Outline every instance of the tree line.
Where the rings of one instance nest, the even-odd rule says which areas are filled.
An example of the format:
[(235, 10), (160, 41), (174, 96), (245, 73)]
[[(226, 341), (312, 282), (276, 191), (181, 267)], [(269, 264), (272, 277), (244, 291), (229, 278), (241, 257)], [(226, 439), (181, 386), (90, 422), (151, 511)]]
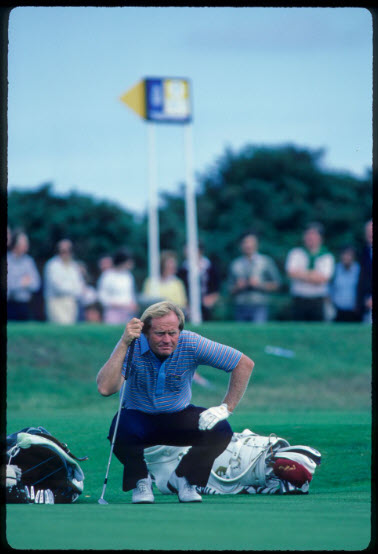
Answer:
[[(324, 149), (313, 150), (292, 145), (275, 147), (248, 145), (237, 151), (227, 148), (211, 167), (196, 176), (197, 186), (196, 190), (198, 233), (206, 254), (218, 265), (221, 278), (225, 281), (231, 260), (239, 255), (239, 240), (242, 233), (251, 228), (258, 232), (261, 252), (272, 256), (282, 272), (288, 249), (300, 244), (303, 228), (309, 221), (320, 221), (325, 227), (325, 244), (336, 256), (343, 245), (352, 243), (358, 250), (363, 244), (363, 225), (372, 215), (372, 174), (369, 170), (364, 177), (357, 177), (347, 172), (326, 170), (323, 165)], [(53, 254), (56, 243), (63, 237), (69, 237), (74, 243), (76, 256), (87, 264), (90, 273), (96, 277), (98, 259), (105, 254), (114, 253), (118, 248), (126, 246), (132, 251), (135, 261), (135, 275), (137, 286), (141, 285), (148, 272), (147, 240), (148, 214), (138, 215), (110, 201), (96, 199), (90, 195), (75, 191), (62, 195), (55, 193), (52, 183), (45, 183), (35, 190), (11, 190), (8, 195), (8, 224), (11, 228), (22, 227), (29, 236), (31, 253), (40, 269)], [(186, 240), (184, 183), (180, 183), (176, 193), (161, 193), (159, 210), (160, 248), (175, 250), (181, 258)]]

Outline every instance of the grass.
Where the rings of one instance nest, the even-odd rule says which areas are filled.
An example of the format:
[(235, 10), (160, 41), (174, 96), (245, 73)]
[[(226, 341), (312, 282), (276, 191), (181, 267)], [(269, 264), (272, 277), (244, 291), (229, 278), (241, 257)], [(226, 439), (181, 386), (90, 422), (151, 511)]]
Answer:
[[(211, 339), (231, 345), (241, 350), (256, 362), (251, 384), (238, 411), (248, 411), (252, 408), (281, 410), (304, 409), (369, 409), (371, 382), (371, 343), (370, 328), (362, 325), (350, 325), (314, 324), (310, 325), (282, 324), (269, 324), (262, 326), (252, 326), (248, 324), (223, 323), (202, 324), (200, 332)], [(76, 405), (100, 404), (95, 385), (96, 374), (113, 349), (121, 334), (121, 327), (84, 324), (65, 328), (43, 324), (14, 324), (8, 326), (8, 387), (13, 393), (7, 396), (9, 410), (21, 408), (25, 410), (41, 405), (55, 408)], [(228, 382), (228, 375), (209, 367), (201, 367), (200, 372), (214, 384), (214, 390), (206, 390), (194, 385), (193, 398), (195, 403), (207, 405), (221, 400)], [(295, 352), (295, 357), (287, 359), (265, 354), (264, 349), (266, 345), (282, 346)], [(20, 375), (29, 392), (26, 396), (17, 386)]]
[[(240, 405), (230, 421), (235, 432), (247, 428), (264, 435), (273, 432), (295, 444), (308, 444), (322, 452), (323, 463), (316, 471), (308, 496), (205, 496), (201, 505), (180, 505), (176, 496), (164, 495), (155, 490), (155, 505), (136, 506), (130, 504), (130, 493), (121, 492), (122, 465), (113, 457), (106, 494), (109, 506), (98, 505), (109, 454), (109, 444), (106, 438), (110, 422), (118, 407), (118, 396), (103, 398), (98, 395), (95, 384), (96, 374), (111, 352), (121, 333), (121, 328), (85, 324), (64, 328), (41, 323), (8, 325), (7, 368), (7, 431), (13, 432), (30, 425), (42, 425), (68, 445), (77, 456), (89, 455), (89, 461), (81, 463), (85, 476), (84, 492), (76, 503), (71, 505), (7, 505), (6, 537), (11, 547), (18, 549), (177, 550), (362, 550), (369, 545), (371, 530), (370, 484), (371, 470), (371, 336), (369, 326), (351, 325), (273, 323), (261, 326), (221, 322), (204, 324), (197, 331), (212, 339), (232, 345), (252, 357), (256, 363), (252, 381)], [(213, 388), (208, 391), (193, 384), (193, 402), (207, 407), (222, 401), (228, 380), (227, 374), (202, 366), (199, 371), (212, 382)], [(296, 357), (288, 359), (265, 354), (264, 349), (267, 344), (292, 349)]]

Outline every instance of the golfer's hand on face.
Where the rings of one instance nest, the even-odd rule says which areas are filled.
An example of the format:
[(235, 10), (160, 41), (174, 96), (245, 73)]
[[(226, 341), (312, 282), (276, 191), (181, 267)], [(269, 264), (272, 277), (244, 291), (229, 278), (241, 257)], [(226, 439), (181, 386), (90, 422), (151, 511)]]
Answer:
[(131, 342), (135, 339), (140, 337), (144, 324), (142, 321), (136, 318), (132, 318), (127, 324), (124, 333), (124, 339), (128, 346), (130, 346)]

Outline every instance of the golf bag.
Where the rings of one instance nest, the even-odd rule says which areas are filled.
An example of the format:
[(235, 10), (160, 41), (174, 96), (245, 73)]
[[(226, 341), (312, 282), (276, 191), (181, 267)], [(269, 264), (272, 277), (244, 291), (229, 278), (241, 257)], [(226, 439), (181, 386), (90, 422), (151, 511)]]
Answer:
[(6, 503), (71, 503), (77, 500), (83, 489), (84, 474), (78, 462), (88, 459), (87, 457), (78, 458), (71, 453), (66, 444), (62, 443), (42, 427), (29, 427), (7, 436), (6, 445), (6, 455), (7, 459), (6, 472)]
[[(200, 494), (308, 494), (309, 486), (316, 468), (321, 462), (321, 454), (312, 447), (299, 445), (291, 447), (288, 441), (273, 434), (266, 436), (259, 435), (246, 428), (242, 433), (234, 433), (229, 445), (223, 453), (215, 459), (207, 485), (203, 487), (196, 487)], [(149, 472), (159, 490), (165, 494), (172, 494), (167, 487), (168, 479), (190, 447), (159, 446), (145, 448), (144, 455)]]

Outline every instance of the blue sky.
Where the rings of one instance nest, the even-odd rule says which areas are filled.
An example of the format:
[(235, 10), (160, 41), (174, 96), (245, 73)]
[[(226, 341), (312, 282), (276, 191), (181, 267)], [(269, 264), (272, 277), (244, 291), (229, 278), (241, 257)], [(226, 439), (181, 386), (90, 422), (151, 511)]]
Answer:
[[(8, 64), (8, 188), (35, 188), (50, 181), (59, 195), (75, 190), (118, 203), (135, 212), (146, 211), (148, 203), (148, 170), (147, 123), (118, 99), (144, 77), (187, 77), (191, 81), (193, 109), (193, 156), (195, 178), (214, 167), (226, 148), (237, 151), (247, 144), (274, 146), (289, 143), (314, 149), (325, 148), (324, 166), (329, 170), (346, 171), (361, 177), (372, 164), (372, 20), (370, 12), (361, 8), (293, 8), (83, 7), (18, 7), (10, 12)], [(184, 127), (179, 125), (155, 125), (157, 150), (157, 178), (159, 191), (176, 191), (185, 178)]]

